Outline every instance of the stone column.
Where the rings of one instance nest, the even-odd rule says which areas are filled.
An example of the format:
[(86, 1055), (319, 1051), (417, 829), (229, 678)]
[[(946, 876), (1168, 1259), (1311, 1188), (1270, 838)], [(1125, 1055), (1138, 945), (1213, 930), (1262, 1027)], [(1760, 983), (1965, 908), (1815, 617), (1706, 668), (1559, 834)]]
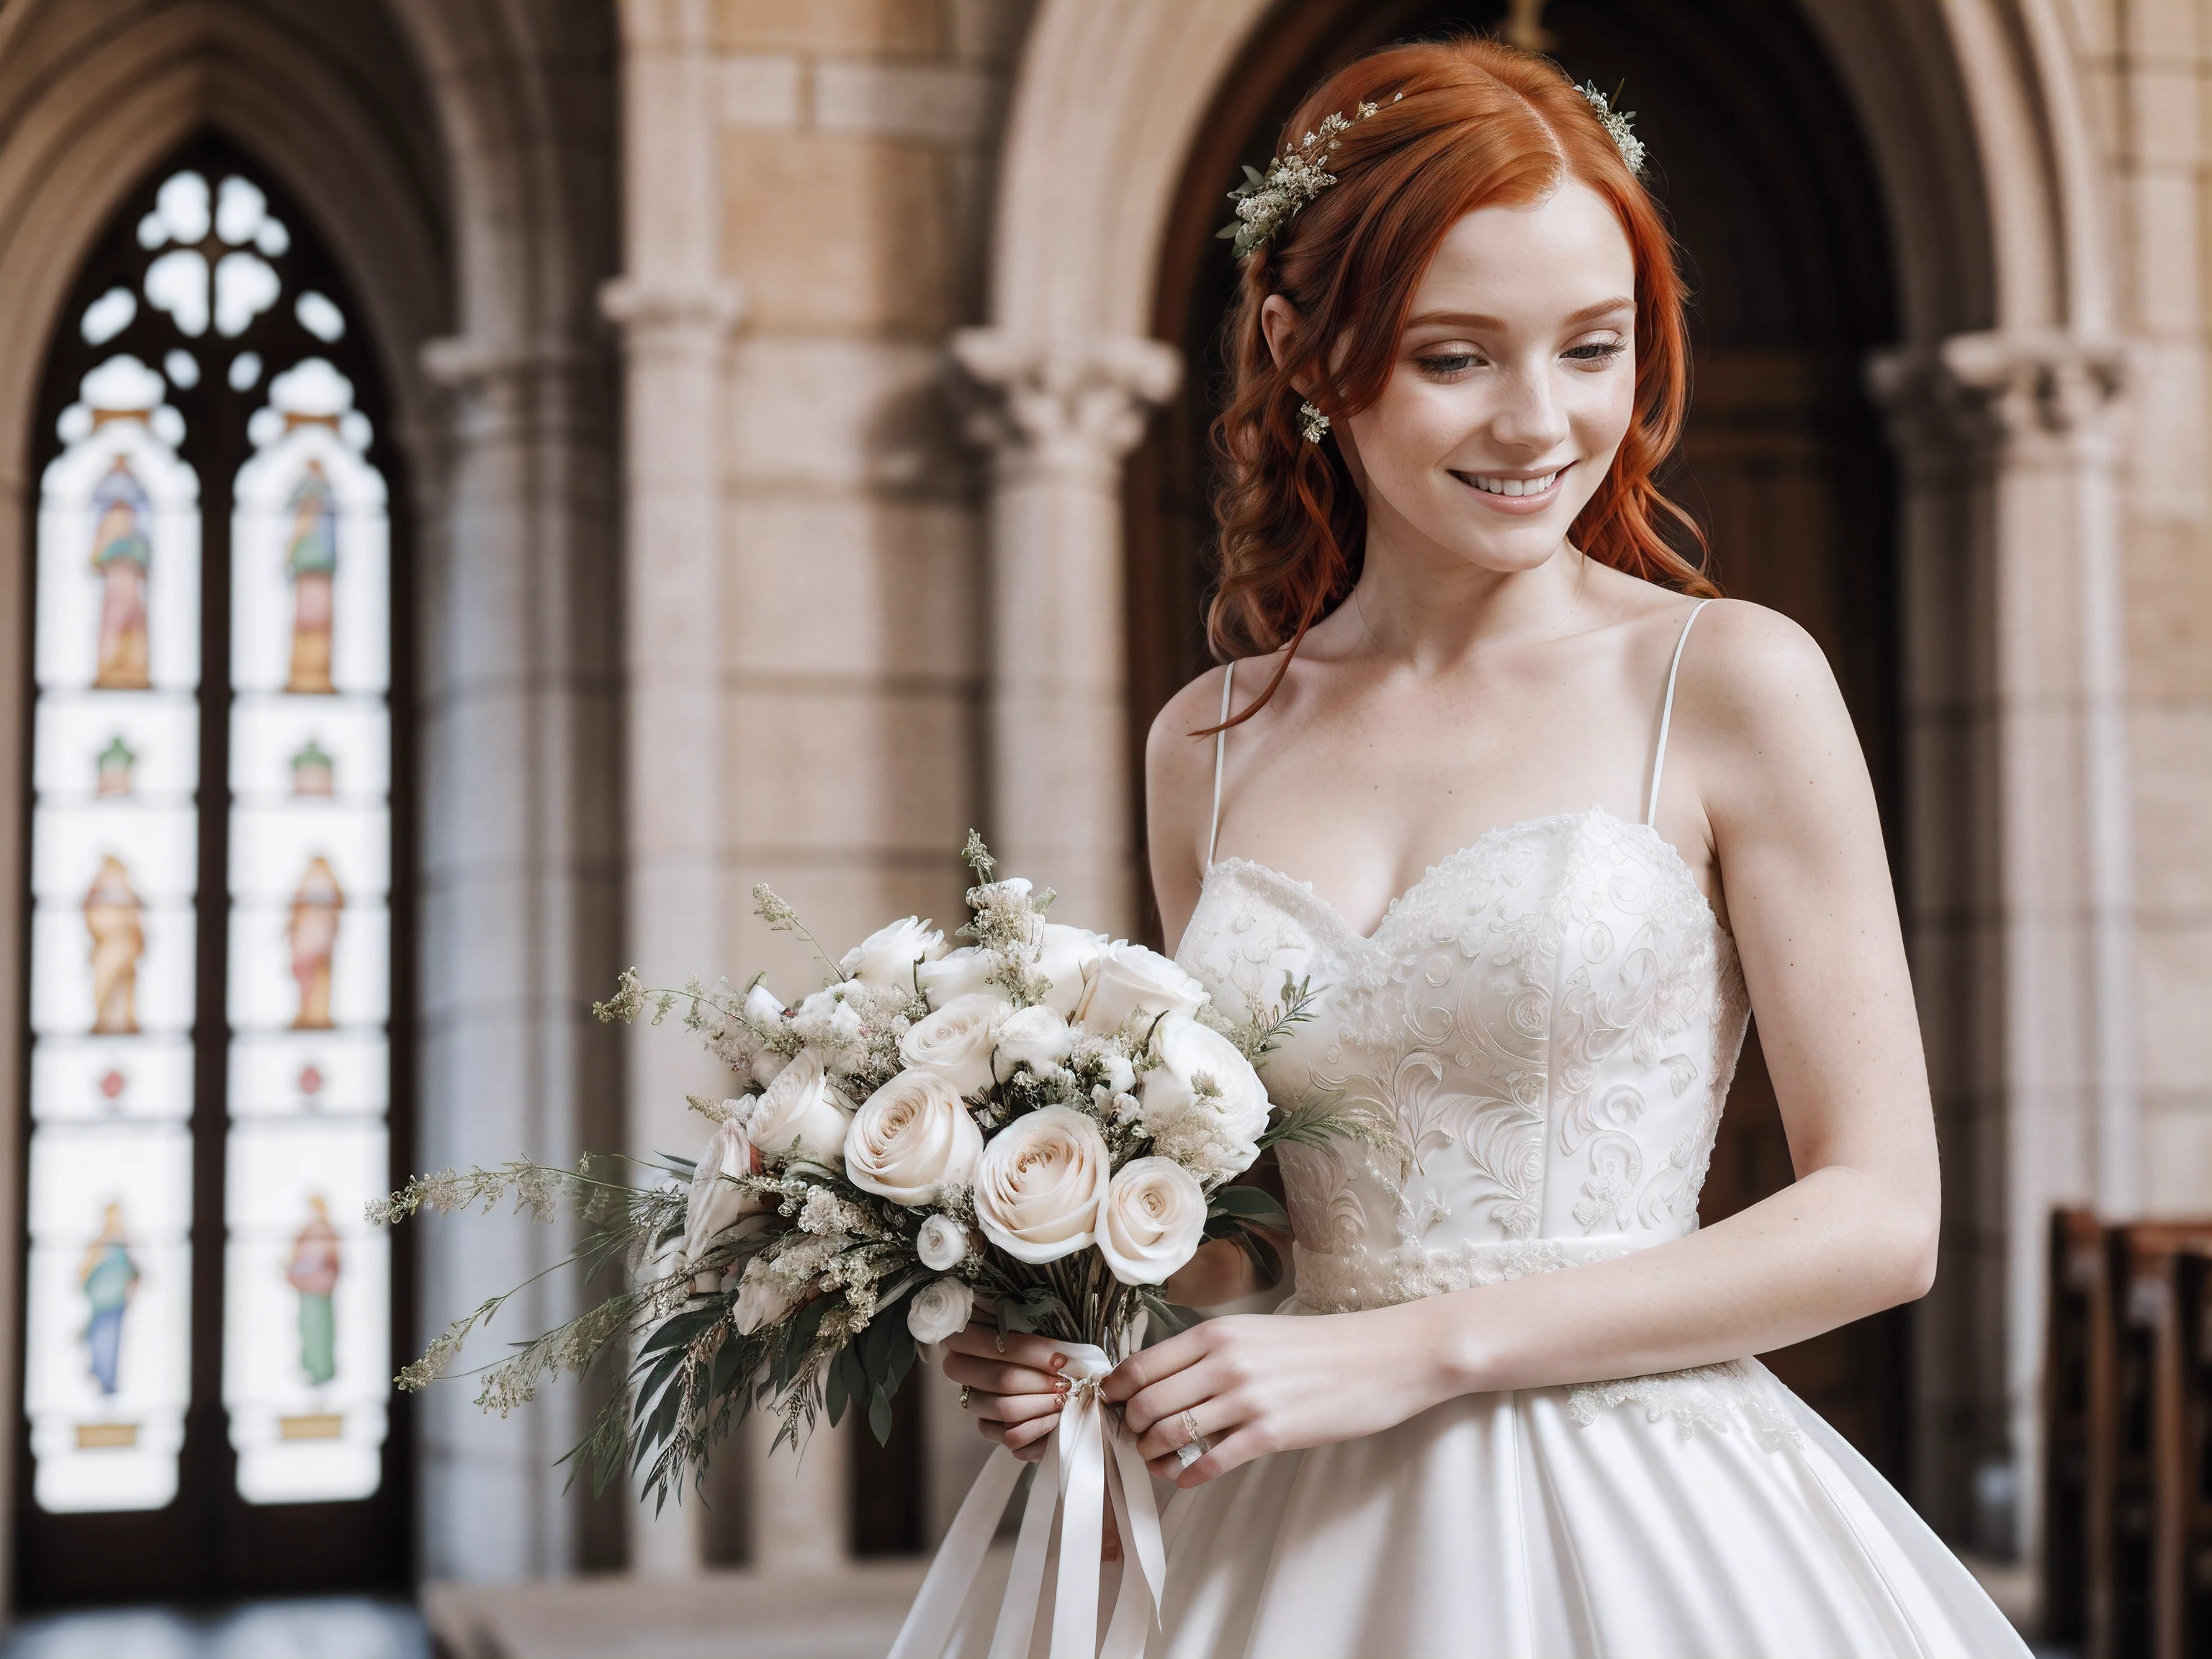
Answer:
[[(2090, 1202), (2117, 1216), (2139, 1203), (2142, 1170), (2133, 1032), (2131, 853), (2114, 434), (2124, 380), (2121, 348), (2053, 331), (1954, 336), (1931, 354), (1897, 354), (1874, 365), (1873, 389), (1889, 409), (1906, 476), (1905, 573), (1907, 738), (1916, 854), (1906, 913), (1939, 1113), (1953, 1174), (1945, 1239), (1946, 1275), (1924, 1327), (1952, 1352), (1925, 1357), (1924, 1374), (1953, 1378), (1948, 1399), (1923, 1399), (1923, 1482), (1939, 1525), (1962, 1536), (1970, 1524), (1961, 1500), (1982, 1470), (2009, 1465), (2017, 1514), (2027, 1515), (2036, 1490), (2047, 1215), (2053, 1204)], [(2020, 1538), (1975, 1540), (2001, 1551)]]
[[(520, 1155), (565, 1165), (586, 1147), (608, 1146), (617, 1119), (614, 1048), (587, 1014), (617, 949), (615, 799), (594, 783), (615, 763), (613, 589), (607, 411), (611, 376), (597, 342), (489, 340), (468, 336), (431, 343), (424, 368), (450, 394), (443, 428), (413, 452), (444, 461), (440, 476), (421, 479), (419, 714), (421, 757), (419, 1169), (498, 1164)], [(428, 1577), (495, 1579), (567, 1572), (586, 1557), (584, 1500), (555, 1462), (587, 1429), (591, 1406), (578, 1389), (550, 1389), (532, 1408), (502, 1419), (479, 1411), (465, 1382), (421, 1396), (422, 1553)], [(565, 1253), (564, 1234), (498, 1214), (426, 1218), (419, 1225), (421, 1307), (430, 1331), (489, 1294), (524, 1283)], [(547, 1278), (520, 1295), (478, 1349), (571, 1316), (581, 1288), (572, 1278)]]
[(988, 832), (1003, 869), (1054, 887), (1061, 896), (1057, 913), (1070, 921), (1126, 934), (1137, 925), (1127, 696), (1121, 462), (1140, 439), (1148, 410), (1172, 395), (1182, 375), (1179, 355), (1161, 342), (1133, 337), (1042, 344), (998, 330), (970, 329), (953, 337), (954, 359), (990, 397), (970, 421), (970, 434), (990, 447), (994, 463), (988, 599), (991, 646), (988, 723)]
[[(625, 273), (601, 289), (601, 311), (622, 328), (624, 356), (623, 769), (628, 958), (648, 985), (679, 987), (693, 974), (711, 981), (730, 966), (724, 766), (720, 456), (728, 354), (744, 307), (742, 289), (719, 272), (720, 171), (716, 159), (711, 10), (697, 0), (628, 0), (620, 12), (624, 43)], [(635, 1157), (696, 1149), (707, 1127), (686, 1110), (688, 1093), (723, 1093), (727, 1074), (678, 1029), (631, 1029), (624, 1067), (628, 1149)], [(691, 1502), (631, 1510), (631, 1569), (646, 1577), (687, 1577), (701, 1566), (700, 1505)]]

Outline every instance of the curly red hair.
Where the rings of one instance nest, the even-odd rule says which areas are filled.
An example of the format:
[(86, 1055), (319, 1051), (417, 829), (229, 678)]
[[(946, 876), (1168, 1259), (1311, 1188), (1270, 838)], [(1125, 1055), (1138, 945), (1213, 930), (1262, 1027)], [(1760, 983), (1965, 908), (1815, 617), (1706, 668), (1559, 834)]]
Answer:
[[(1261, 696), (1227, 723), (1246, 720), (1272, 696), (1307, 629), (1346, 596), (1357, 579), (1365, 526), (1364, 504), (1335, 446), (1304, 442), (1297, 406), (1308, 398), (1333, 417), (1369, 407), (1386, 386), (1415, 291), (1441, 241), (1459, 217), (1485, 205), (1534, 204), (1571, 179), (1591, 187), (1611, 204), (1630, 242), (1636, 276), (1635, 415), (1609, 470), (1570, 530), (1577, 547), (1607, 565), (1699, 595), (1718, 592), (1702, 569), (1668, 542), (1668, 527), (1703, 551), (1698, 526), (1657, 489), (1652, 475), (1676, 444), (1684, 422), (1689, 374), (1682, 282), (1660, 212), (1582, 94), (1552, 60), (1486, 39), (1469, 37), (1386, 47), (1345, 66), (1314, 89), (1291, 115), (1279, 150), (1328, 116), (1372, 101), (1377, 112), (1353, 123), (1327, 165), (1337, 179), (1249, 259), (1227, 326), (1233, 378), (1231, 398), (1212, 429), (1223, 479), (1216, 496), (1221, 577), (1206, 619), (1211, 646), (1224, 659), (1290, 648)], [(1279, 363), (1261, 332), (1261, 307), (1269, 295), (1282, 295), (1297, 318)]]

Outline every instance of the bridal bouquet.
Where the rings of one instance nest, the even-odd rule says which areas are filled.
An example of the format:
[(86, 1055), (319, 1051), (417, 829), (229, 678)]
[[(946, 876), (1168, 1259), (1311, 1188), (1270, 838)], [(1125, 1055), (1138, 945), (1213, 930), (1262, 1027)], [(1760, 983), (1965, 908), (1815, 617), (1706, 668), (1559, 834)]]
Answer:
[[(540, 1379), (627, 1352), (630, 1375), (578, 1449), (602, 1486), (627, 1465), (659, 1497), (702, 1473), (714, 1442), (753, 1408), (778, 1413), (777, 1444), (857, 1407), (881, 1438), (918, 1348), (960, 1331), (981, 1305), (1000, 1330), (1036, 1332), (1064, 1345), (1083, 1407), (1095, 1401), (1097, 1378), (1136, 1344), (1147, 1317), (1172, 1330), (1188, 1320), (1160, 1291), (1206, 1237), (1234, 1238), (1264, 1263), (1288, 1220), (1267, 1193), (1231, 1182), (1274, 1140), (1317, 1139), (1331, 1127), (1317, 1110), (1273, 1108), (1255, 1065), (1307, 1010), (1308, 990), (1285, 979), (1281, 1000), (1237, 1023), (1224, 1018), (1198, 981), (1156, 951), (1045, 919), (1052, 896), (1020, 879), (995, 879), (990, 854), (972, 834), (963, 855), (976, 876), (958, 949), (922, 920), (894, 921), (825, 965), (824, 984), (788, 1006), (763, 983), (650, 992), (625, 973), (601, 1020), (663, 1019), (676, 1010), (738, 1079), (732, 1097), (690, 1103), (714, 1127), (696, 1161), (664, 1154), (642, 1183), (528, 1163), (420, 1177), (371, 1211), (378, 1221), (514, 1200), (544, 1220), (567, 1203), (585, 1224), (573, 1255), (592, 1276), (620, 1261), (620, 1285), (485, 1371), (479, 1404), (503, 1413), (531, 1399)], [(442, 1373), (512, 1291), (457, 1320), (398, 1380), (414, 1390)], [(763, 920), (815, 944), (790, 908), (763, 886), (754, 895)]]

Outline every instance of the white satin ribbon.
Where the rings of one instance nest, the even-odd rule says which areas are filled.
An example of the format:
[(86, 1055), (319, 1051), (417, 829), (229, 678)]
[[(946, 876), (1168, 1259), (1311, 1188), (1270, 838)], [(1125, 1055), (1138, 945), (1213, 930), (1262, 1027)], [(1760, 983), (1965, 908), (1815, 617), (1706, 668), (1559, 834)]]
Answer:
[[(989, 1659), (1028, 1659), (1054, 1522), (1060, 1519), (1060, 1536), (1049, 1659), (1092, 1659), (1097, 1636), (1103, 1504), (1111, 1500), (1124, 1546), (1125, 1567), (1111, 1624), (1097, 1659), (1139, 1659), (1164, 1589), (1164, 1547), (1148, 1472), (1133, 1443), (1097, 1390), (1114, 1364), (1103, 1350), (1092, 1345), (1057, 1343), (1054, 1350), (1067, 1358), (1061, 1373), (1073, 1385), (1030, 1490), (989, 1650)], [(947, 1532), (888, 1659), (941, 1659), (1020, 1474), (1022, 1462), (1002, 1445), (988, 1462)]]

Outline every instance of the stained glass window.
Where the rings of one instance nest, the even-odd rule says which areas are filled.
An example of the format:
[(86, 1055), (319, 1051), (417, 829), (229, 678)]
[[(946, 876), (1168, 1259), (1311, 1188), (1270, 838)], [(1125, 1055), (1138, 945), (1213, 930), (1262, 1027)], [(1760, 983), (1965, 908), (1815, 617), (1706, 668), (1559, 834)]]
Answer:
[[(360, 1499), (380, 1487), (392, 1365), (389, 1245), (362, 1218), (392, 1176), (392, 571), (387, 489), (343, 305), (300, 266), (295, 233), (244, 169), (182, 166), (159, 180), (116, 239), (130, 277), (87, 285), (54, 361), (76, 375), (54, 423), (37, 507), (31, 899), (29, 1260), (25, 1359), (35, 1503), (51, 1513), (159, 1509), (176, 1499), (195, 1389), (217, 1383), (236, 1496), (251, 1504)], [(193, 1351), (220, 1333), (218, 1364)]]

